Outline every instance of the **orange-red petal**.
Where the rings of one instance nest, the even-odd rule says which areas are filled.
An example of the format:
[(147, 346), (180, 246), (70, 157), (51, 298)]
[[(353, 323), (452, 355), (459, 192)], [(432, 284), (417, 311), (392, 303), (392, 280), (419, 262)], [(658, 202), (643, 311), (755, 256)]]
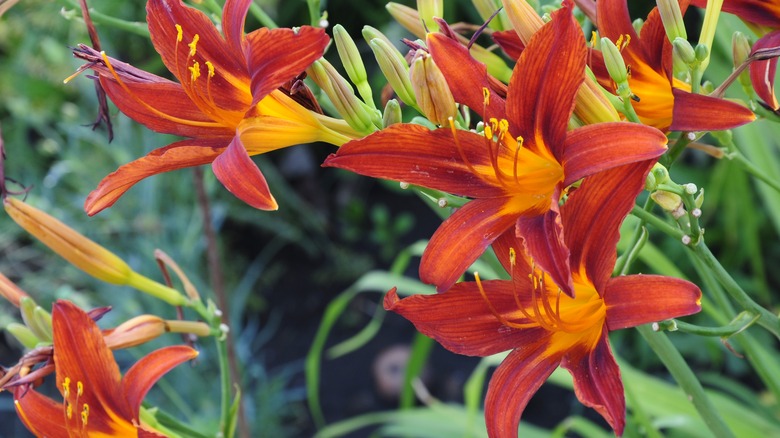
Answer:
[(539, 388), (560, 364), (561, 353), (548, 354), (546, 343), (542, 340), (523, 345), (509, 354), (494, 372), (490, 380), (485, 401), (485, 415), (487, 426), (488, 436), (499, 438), (517, 437), (519, 424), (523, 412), (529, 401)]
[(478, 258), (491, 243), (508, 229), (513, 228), (520, 213), (512, 208), (512, 199), (508, 197), (499, 198), (482, 198), (472, 200), (456, 211), (448, 219), (444, 221), (431, 238), (423, 254), (420, 264), (420, 278), (423, 282), (435, 285), (439, 292), (449, 289), (472, 263)]
[(485, 118), (494, 117), (502, 117), (505, 112), (505, 102), (503, 97), (492, 93), (486, 103), (484, 98), (483, 89), (491, 90), (491, 81), (489, 80), (486, 66), (472, 57), (468, 49), (459, 42), (440, 33), (428, 34), (427, 42), (431, 55), (444, 76), (456, 102), (465, 105)]
[(571, 275), (571, 268), (569, 262), (569, 251), (564, 241), (564, 230), (561, 223), (557, 201), (551, 201), (552, 206), (545, 214), (531, 217), (522, 217), (518, 219), (516, 228), (517, 236), (523, 239), (526, 251), (532, 258), (536, 266), (540, 269), (547, 272), (560, 289), (570, 297), (574, 297), (574, 286)]
[(273, 29), (262, 28), (247, 35), (247, 60), (251, 79), (252, 105), (256, 104), (272, 91), (293, 79), (322, 56), (329, 40), (323, 29), (307, 26), (303, 26), (295, 30), (283, 28)]
[[(774, 92), (775, 75), (777, 64), (777, 58), (774, 58), (766, 60), (756, 61), (750, 64), (750, 78), (756, 93), (760, 98), (776, 111), (780, 106)], [(753, 46), (752, 52), (762, 49), (769, 48), (776, 48), (780, 46), (780, 30), (776, 30), (760, 38)], [(774, 26), (780, 27), (780, 19)]]
[(475, 197), (492, 197), (505, 195), (504, 189), (493, 181), (496, 177), (492, 173), (490, 182), (471, 171), (466, 162), (492, 171), (483, 136), (459, 129), (456, 133), (460, 148), (460, 152), (450, 128), (442, 128), (432, 131), (422, 126), (413, 124), (396, 124), (359, 140), (352, 141), (340, 147), (337, 153), (326, 159), (322, 166), (346, 169), (363, 175), (400, 181), (435, 189), (462, 196)]
[(224, 149), (227, 141), (218, 140), (183, 140), (153, 151), (143, 157), (121, 166), (102, 180), (96, 189), (92, 191), (86, 199), (84, 208), (88, 215), (93, 215), (112, 205), (128, 190), (139, 181), (149, 176), (173, 170), (205, 164), (213, 161)]
[(619, 228), (625, 217), (635, 204), (635, 199), (644, 187), (646, 175), (656, 160), (650, 160), (617, 167), (586, 178), (580, 187), (571, 194), (561, 210), (566, 243), (571, 252), (571, 266), (574, 271), (584, 271), (597, 290), (602, 293), (615, 265), (617, 242), (619, 238)]
[(226, 0), (223, 7), (222, 24), (224, 36), (233, 53), (243, 53), (244, 47), (244, 27), (248, 10), (253, 0)]
[(625, 404), (624, 391), (619, 368), (611, 351), (607, 335), (607, 330), (603, 330), (600, 339), (592, 350), (581, 348), (567, 353), (560, 364), (572, 374), (575, 393), (578, 399), (585, 405), (595, 409), (610, 425), (618, 436), (622, 435), (625, 425)]
[(50, 398), (42, 395), (35, 390), (22, 387), (18, 387), (14, 389), (14, 397), (17, 414), (26, 427), (36, 436), (45, 436), (51, 438), (69, 438), (69, 433), (63, 421), (63, 408), (61, 403), (56, 403)]
[(752, 111), (746, 107), (737, 103), (700, 94), (689, 93), (677, 88), (673, 88), (674, 104), (673, 117), (670, 130), (677, 131), (714, 131), (734, 128), (745, 124), (754, 121), (756, 117)]
[[(458, 354), (484, 357), (536, 342), (548, 336), (547, 332), (539, 327), (518, 329), (509, 327), (501, 323), (491, 311), (474, 282), (463, 282), (457, 284), (445, 293), (430, 295), (415, 295), (399, 300), (395, 289), (390, 290), (383, 301), (385, 309), (399, 314), (414, 324), (418, 331), (434, 339), (447, 349)], [(502, 315), (511, 318), (516, 306), (512, 282), (503, 280), (488, 280), (481, 283), (491, 304)], [(531, 291), (526, 288), (519, 291), (526, 304)], [(527, 322), (527, 320), (513, 319), (513, 322)]]
[(654, 128), (638, 124), (625, 122), (614, 122), (587, 125), (569, 132), (566, 139), (564, 150), (563, 161), (565, 179), (564, 186), (568, 186), (582, 178), (614, 167), (634, 162), (656, 158), (663, 154), (666, 150), (667, 139), (662, 132)]
[(129, 369), (122, 380), (122, 392), (129, 406), (132, 410), (133, 419), (138, 420), (138, 415), (141, 404), (147, 393), (156, 382), (164, 375), (177, 366), (196, 357), (199, 352), (188, 346), (180, 345), (164, 347), (154, 351), (143, 357)]
[(505, 31), (500, 31), (494, 32), (491, 36), (494, 42), (511, 58), (517, 60), (525, 48), (525, 46), (515, 30), (507, 30)]
[(271, 193), (266, 181), (258, 167), (251, 159), (237, 135), (224, 152), (217, 157), (212, 164), (212, 168), (218, 180), (235, 196), (255, 208), (263, 210), (278, 210), (278, 204)]
[(552, 20), (535, 33), (520, 57), (514, 69), (507, 96), (506, 109), (510, 132), (515, 136), (524, 136), (524, 145), (545, 155), (551, 154), (561, 162), (567, 127), (574, 105), (574, 98), (584, 78), (586, 48), (581, 29), (572, 15), (571, 6), (565, 6), (554, 13)]
[(603, 297), (607, 306), (607, 325), (611, 331), (693, 314), (701, 311), (701, 291), (697, 286), (688, 281), (670, 277), (654, 275), (631, 275), (611, 278), (607, 283), (603, 293)]

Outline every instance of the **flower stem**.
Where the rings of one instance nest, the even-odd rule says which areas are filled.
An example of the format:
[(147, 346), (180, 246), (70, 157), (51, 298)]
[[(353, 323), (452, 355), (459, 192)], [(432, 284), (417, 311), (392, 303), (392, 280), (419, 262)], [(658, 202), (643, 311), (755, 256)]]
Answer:
[(649, 325), (643, 325), (636, 328), (660, 359), (689, 398), (709, 429), (715, 437), (734, 437), (733, 433), (725, 423), (722, 416), (715, 409), (695, 375), (676, 348), (664, 333), (654, 332)]
[(690, 246), (693, 251), (699, 258), (713, 273), (717, 279), (729, 294), (742, 308), (760, 316), (757, 323), (766, 329), (780, 340), (780, 319), (774, 314), (758, 304), (746, 293), (724, 268), (706, 245), (702, 239), (697, 244)]
[(228, 435), (230, 425), (231, 389), (231, 381), (230, 368), (228, 358), (227, 338), (223, 339), (215, 338), (217, 350), (220, 373), (220, 387), (221, 391), (220, 404), (220, 422), (221, 434), (226, 438), (232, 438)]
[[(110, 16), (90, 8), (89, 13), (94, 23), (102, 24), (131, 33), (147, 38), (150, 36), (147, 24), (144, 22), (129, 21)], [(58, 0), (58, 2), (66, 7), (75, 8), (76, 10), (80, 10), (80, 6), (77, 1), (71, 0)], [(73, 14), (75, 15), (66, 14), (66, 17), (74, 18), (81, 15), (79, 14)]]

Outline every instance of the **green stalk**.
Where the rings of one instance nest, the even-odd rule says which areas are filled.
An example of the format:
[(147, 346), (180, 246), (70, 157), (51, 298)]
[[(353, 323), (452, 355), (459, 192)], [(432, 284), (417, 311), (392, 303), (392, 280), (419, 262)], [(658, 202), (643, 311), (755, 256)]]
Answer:
[(698, 380), (679, 352), (664, 333), (654, 332), (649, 325), (643, 325), (636, 328), (660, 359), (686, 394), (695, 407), (705, 423), (714, 436), (719, 438), (734, 437), (733, 433), (725, 423), (722, 416), (718, 413), (705, 393), (703, 388)]
[(255, 18), (259, 21), (262, 26), (269, 28), (278, 28), (278, 26), (269, 15), (266, 14), (260, 6), (253, 2), (250, 6), (250, 11)]
[(315, 27), (319, 27), (319, 23), (322, 16), (320, 10), (321, 5), (320, 0), (307, 0), (307, 2), (311, 23), (311, 25)]
[(768, 185), (780, 193), (780, 184), (777, 180), (770, 177), (762, 170), (750, 161), (743, 155), (735, 149), (732, 150), (726, 157), (740, 166), (744, 170)]
[(760, 316), (757, 323), (766, 329), (780, 340), (780, 321), (777, 316), (754, 301), (739, 285), (724, 268), (706, 245), (702, 239), (697, 244), (690, 246), (693, 251), (706, 266), (710, 269), (721, 284), (731, 296), (742, 308)]
[(733, 321), (726, 325), (717, 327), (706, 327), (692, 324), (677, 320), (670, 320), (659, 322), (659, 329), (667, 331), (679, 331), (687, 333), (694, 334), (701, 336), (716, 337), (729, 337), (741, 332), (757, 321), (760, 316), (746, 311), (740, 314)]
[(222, 436), (226, 438), (231, 438), (228, 434), (228, 430), (231, 422), (229, 421), (231, 402), (231, 378), (229, 368), (227, 344), (226, 339), (215, 338), (218, 355), (218, 360), (220, 372), (220, 387), (221, 391), (220, 410), (220, 427)]
[(679, 229), (667, 223), (667, 222), (638, 206), (636, 206), (632, 209), (631, 214), (648, 224), (649, 224), (666, 234), (678, 240), (682, 239), (684, 233)]
[[(124, 20), (104, 14), (91, 8), (89, 8), (90, 17), (95, 24), (102, 24), (147, 38), (151, 37), (150, 36), (146, 22), (137, 22)], [(58, 0), (60, 4), (80, 11), (80, 6), (78, 2), (73, 0)]]
[(679, 156), (683, 152), (687, 146), (691, 141), (688, 136), (689, 134), (688, 132), (684, 132), (680, 134), (677, 140), (661, 158), (659, 162), (669, 169)]

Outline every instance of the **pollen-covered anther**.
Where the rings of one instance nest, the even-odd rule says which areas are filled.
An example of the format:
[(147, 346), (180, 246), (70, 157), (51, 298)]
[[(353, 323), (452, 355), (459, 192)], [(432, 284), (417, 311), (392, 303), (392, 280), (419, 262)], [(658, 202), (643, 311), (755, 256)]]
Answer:
[(82, 408), (81, 413), (82, 426), (86, 427), (88, 423), (88, 419), (90, 410), (88, 403), (84, 403)]
[(63, 396), (65, 399), (69, 398), (70, 394), (70, 387), (71, 379), (68, 377), (63, 378), (62, 387)]
[(77, 397), (79, 397), (83, 395), (83, 388), (84, 390), (83, 383), (80, 381), (78, 381), (77, 384)]
[(483, 93), (483, 103), (485, 106), (489, 105), (490, 99), (490, 92), (488, 88), (487, 87), (483, 87), (482, 89)]
[(190, 49), (189, 53), (189, 57), (191, 57), (195, 56), (197, 49), (197, 44), (199, 40), (199, 34), (195, 34), (193, 37), (192, 41), (187, 45)]
[(208, 72), (208, 76), (209, 78), (214, 77), (215, 73), (215, 69), (213, 65), (210, 61), (205, 61), (205, 64), (207, 68)]
[(189, 66), (189, 69), (191, 73), (191, 80), (192, 82), (196, 82), (198, 78), (199, 78), (201, 74), (200, 69), (200, 65), (196, 60), (190, 68)]
[(175, 26), (177, 33), (177, 39), (176, 37), (177, 42), (181, 42), (183, 38), (183, 30), (181, 25), (177, 24), (175, 24)]

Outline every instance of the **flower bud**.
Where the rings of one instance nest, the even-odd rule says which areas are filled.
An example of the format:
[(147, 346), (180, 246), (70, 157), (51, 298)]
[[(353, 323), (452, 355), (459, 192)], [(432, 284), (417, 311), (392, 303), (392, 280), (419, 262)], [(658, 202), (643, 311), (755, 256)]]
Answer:
[(678, 195), (674, 193), (661, 190), (659, 190), (654, 192), (650, 195), (653, 200), (666, 211), (670, 213), (676, 219), (677, 219), (685, 214), (682, 198)]
[(695, 52), (696, 60), (702, 63), (708, 59), (709, 57), (709, 50), (708, 46), (700, 44), (698, 44), (695, 49)]
[(24, 297), (28, 297), (28, 294), (21, 289), (9, 279), (0, 272), (0, 295), (7, 300), (17, 308), (20, 306), (20, 300)]
[(384, 110), (383, 115), (383, 127), (385, 128), (394, 124), (402, 122), (402, 111), (400, 105), (396, 99), (390, 99), (387, 103)]
[[(500, 1), (496, 0), (472, 0), (472, 3), (483, 21), (484, 23), (492, 17), (501, 7)], [(510, 29), (511, 27), (505, 13), (502, 9), (489, 23), (489, 28), (499, 31)]]
[(605, 37), (601, 39), (601, 49), (608, 72), (611, 78), (618, 84), (626, 83), (628, 79), (628, 75), (625, 63), (619, 49), (615, 45), (610, 39)]
[(401, 100), (408, 105), (417, 108), (417, 103), (414, 94), (413, 88), (409, 79), (409, 67), (403, 55), (393, 46), (381, 38), (374, 38), (368, 42), (375, 56), (380, 68), (390, 85)]
[(439, 125), (444, 125), (450, 117), (454, 117), (456, 113), (456, 105), (452, 94), (443, 75), (430, 55), (425, 50), (417, 50), (413, 58), (410, 73), (410, 79), (419, 106), (425, 116), (431, 121)]
[(678, 0), (657, 0), (657, 5), (666, 34), (670, 42), (675, 40), (677, 38), (687, 39), (687, 35), (681, 12), (679, 5)]
[(182, 305), (186, 303), (185, 298), (176, 290), (153, 281), (133, 271), (124, 261), (114, 254), (48, 214), (13, 198), (7, 198), (2, 201), (6, 211), (16, 223), (70, 263), (92, 276), (108, 283), (130, 286), (161, 299), (173, 305)]
[(696, 54), (694, 49), (688, 41), (682, 38), (675, 38), (672, 43), (675, 57), (676, 56), (686, 64), (690, 66), (696, 62)]
[(39, 313), (42, 312), (47, 313), (43, 309), (38, 306), (32, 298), (28, 297), (25, 297), (20, 300), (20, 312), (25, 325), (29, 328), (36, 338), (42, 342), (51, 342), (53, 338), (52, 335), (53, 331), (50, 316), (47, 318)]
[(732, 49), (734, 68), (738, 67), (749, 57), (751, 50), (750, 42), (747, 36), (741, 32), (735, 31), (732, 37)]
[(362, 133), (367, 134), (376, 130), (372, 122), (371, 111), (360, 99), (358, 99), (350, 85), (326, 59), (322, 58), (313, 63), (307, 71), (311, 79), (324, 91), (331, 101), (336, 110), (349, 125), (354, 129)]
[(135, 317), (128, 320), (111, 330), (104, 331), (104, 338), (108, 347), (113, 350), (133, 347), (150, 341), (155, 339), (163, 334), (171, 332), (176, 333), (190, 333), (199, 336), (208, 336), (212, 333), (210, 327), (206, 324), (202, 322), (173, 320), (175, 321), (166, 321), (154, 315), (145, 314)]
[(439, 18), (443, 17), (443, 0), (417, 0), (417, 6), (418, 14), (426, 29), (430, 32), (438, 30), (438, 24), (434, 21), (434, 17)]
[(15, 338), (27, 349), (32, 349), (42, 342), (33, 332), (30, 328), (25, 325), (17, 323), (9, 323), (4, 329)]
[[(390, 15), (403, 27), (419, 39), (425, 39), (427, 32), (420, 19), (420, 14), (413, 8), (394, 2), (390, 2), (385, 6)], [(428, 29), (438, 29), (438, 24), (434, 27)]]
[(359, 51), (354, 41), (340, 24), (333, 27), (334, 39), (339, 56), (349, 78), (357, 88), (360, 95), (366, 104), (374, 110), (374, 105), (371, 88), (368, 82), (368, 77)]
[(6, 198), (3, 202), (6, 211), (16, 223), (70, 263), (97, 279), (114, 284), (127, 284), (131, 271), (130, 267), (122, 260), (114, 254), (48, 214), (14, 198)]

